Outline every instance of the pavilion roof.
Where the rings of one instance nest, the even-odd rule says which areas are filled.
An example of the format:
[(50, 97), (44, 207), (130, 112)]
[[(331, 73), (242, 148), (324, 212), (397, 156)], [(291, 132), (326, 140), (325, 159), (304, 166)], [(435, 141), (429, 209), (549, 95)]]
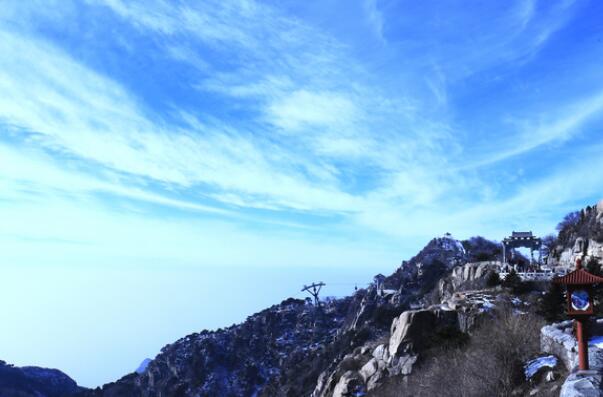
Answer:
[(555, 278), (553, 279), (553, 283), (569, 285), (592, 284), (603, 283), (603, 278), (592, 274), (581, 268), (568, 273), (564, 276)]
[(513, 231), (511, 237), (516, 238), (529, 238), (534, 237), (531, 231), (527, 232), (517, 232)]

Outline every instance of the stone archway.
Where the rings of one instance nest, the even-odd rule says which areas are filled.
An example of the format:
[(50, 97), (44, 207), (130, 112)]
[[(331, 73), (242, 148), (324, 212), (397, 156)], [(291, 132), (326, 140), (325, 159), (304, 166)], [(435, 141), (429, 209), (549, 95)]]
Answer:
[[(503, 266), (507, 266), (507, 251), (516, 248), (522, 247), (530, 249), (530, 258), (531, 264), (538, 263), (539, 267), (542, 262), (542, 254), (541, 250), (542, 244), (542, 240), (534, 235), (531, 231), (527, 232), (517, 232), (513, 231), (511, 236), (504, 238), (502, 242), (503, 248)], [(535, 263), (533, 252), (538, 251), (538, 259)]]

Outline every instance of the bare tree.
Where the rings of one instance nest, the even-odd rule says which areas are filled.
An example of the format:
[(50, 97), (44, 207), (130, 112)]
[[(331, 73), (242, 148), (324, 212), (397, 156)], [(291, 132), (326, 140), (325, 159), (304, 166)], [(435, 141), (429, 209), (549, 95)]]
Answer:
[(542, 244), (542, 252), (543, 256), (547, 257), (554, 253), (554, 250), (558, 242), (557, 236), (553, 234), (549, 234), (541, 238)]
[(563, 220), (557, 225), (556, 230), (561, 231), (568, 228), (572, 228), (576, 226), (579, 222), (581, 218), (580, 211), (573, 211), (575, 212), (571, 212), (564, 216)]
[(473, 335), (469, 344), (462, 349), (442, 350), (432, 355), (417, 372), (409, 377), (407, 386), (399, 389), (397, 395), (412, 396), (474, 397), (481, 396), (509, 396), (523, 381), (523, 364), (540, 349), (538, 345), (541, 320), (532, 314), (516, 314), (510, 309), (504, 309), (496, 313), (495, 317), (486, 321)]

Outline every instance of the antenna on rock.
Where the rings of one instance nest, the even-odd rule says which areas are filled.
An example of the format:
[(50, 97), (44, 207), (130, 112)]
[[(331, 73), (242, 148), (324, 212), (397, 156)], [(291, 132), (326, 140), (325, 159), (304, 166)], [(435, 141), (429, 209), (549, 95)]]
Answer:
[(303, 292), (307, 292), (313, 296), (315, 305), (318, 309), (320, 307), (319, 294), (320, 291), (322, 287), (326, 285), (325, 283), (321, 282), (317, 283), (313, 283), (310, 285), (304, 285), (304, 286), (301, 291)]

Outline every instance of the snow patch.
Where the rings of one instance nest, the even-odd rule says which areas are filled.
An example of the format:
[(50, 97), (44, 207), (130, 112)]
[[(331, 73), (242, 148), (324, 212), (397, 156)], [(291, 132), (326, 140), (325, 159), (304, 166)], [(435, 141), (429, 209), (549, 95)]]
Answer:
[(598, 348), (603, 349), (603, 336), (593, 336), (589, 341), (589, 346), (594, 346)]
[(534, 376), (541, 368), (546, 367), (554, 368), (557, 364), (558, 361), (556, 357), (552, 355), (547, 356), (539, 357), (533, 360), (527, 362), (524, 368), (525, 377), (528, 380)]
[(486, 311), (490, 311), (491, 309), (495, 308), (495, 304), (494, 304), (488, 300), (489, 299), (484, 298), (482, 305), (485, 310), (486, 308)]
[(465, 250), (461, 242), (460, 241), (455, 239), (451, 234), (447, 233), (441, 238), (442, 246), (442, 248), (448, 251), (458, 251), (462, 253), (463, 254), (465, 254)]
[(141, 374), (145, 372), (148, 366), (151, 362), (152, 360), (148, 358), (147, 358), (143, 360), (136, 370), (136, 373)]

